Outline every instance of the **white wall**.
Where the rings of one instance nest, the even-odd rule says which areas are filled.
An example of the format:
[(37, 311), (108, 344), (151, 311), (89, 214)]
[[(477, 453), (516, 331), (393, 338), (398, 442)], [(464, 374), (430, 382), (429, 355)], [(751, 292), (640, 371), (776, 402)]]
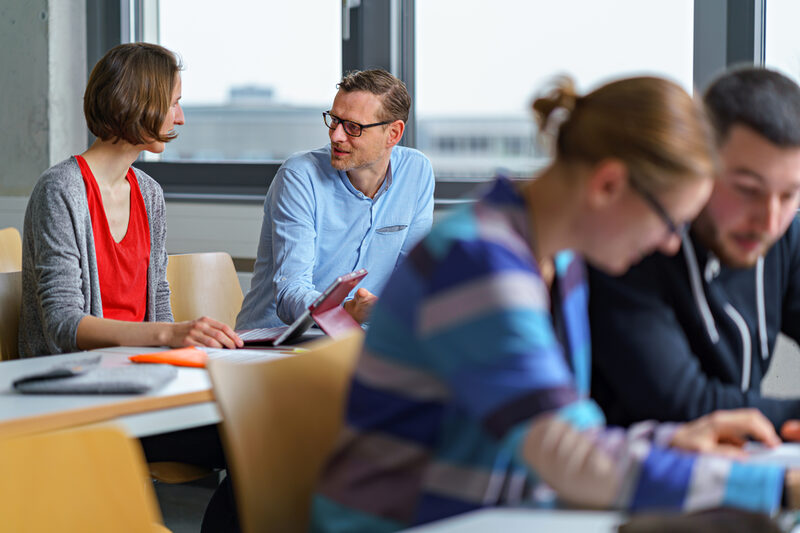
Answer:
[(800, 398), (800, 349), (797, 343), (784, 335), (779, 335), (771, 365), (762, 383), (761, 392), (766, 396), (784, 398)]
[[(224, 251), (237, 258), (255, 258), (257, 250), (263, 215), (263, 207), (259, 204), (250, 205), (197, 202), (171, 202), (167, 203), (167, 249), (169, 254), (182, 253)], [(239, 272), (239, 281), (245, 294), (249, 289), (253, 273)]]
[(226, 251), (233, 257), (248, 258), (255, 258), (264, 210), (261, 205), (236, 204), (197, 202), (179, 202), (167, 201), (167, 247), (169, 253), (183, 253), (217, 251)]

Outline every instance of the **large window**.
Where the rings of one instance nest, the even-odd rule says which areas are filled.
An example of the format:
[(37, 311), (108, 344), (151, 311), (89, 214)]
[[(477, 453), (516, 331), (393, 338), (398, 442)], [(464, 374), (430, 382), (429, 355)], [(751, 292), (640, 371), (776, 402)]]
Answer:
[(160, 43), (178, 53), (184, 64), (182, 101), (187, 126), (178, 128), (179, 137), (169, 144), (161, 161), (281, 161), (294, 152), (320, 146), (328, 142), (327, 131), (323, 124), (321, 112), (329, 108), (336, 90), (335, 86), (341, 76), (341, 3), (330, 0), (305, 0), (298, 2), (279, 0), (161, 0), (158, 4), (158, 31)]
[[(190, 197), (208, 194), (259, 199), (278, 165), (288, 154), (329, 142), (319, 113), (330, 106), (343, 65), (347, 68), (385, 67), (408, 82), (414, 101), (406, 142), (424, 151), (433, 161), (438, 180), (436, 198), (460, 196), (471, 181), (488, 179), (500, 169), (514, 176), (527, 176), (547, 162), (547, 155), (535, 146), (536, 133), (529, 102), (555, 75), (570, 74), (582, 93), (620, 76), (651, 74), (672, 78), (689, 90), (703, 86), (724, 67), (745, 61), (760, 61), (766, 47), (767, 61), (792, 75), (800, 71), (791, 24), (800, 8), (794, 0), (769, 0), (769, 30), (765, 44), (763, 17), (767, 0), (613, 0), (561, 0), (557, 2), (506, 0), (305, 0), (296, 3), (283, 0), (121, 0), (131, 8), (131, 18), (157, 28), (158, 41), (181, 54), (185, 65), (183, 93), (187, 124), (157, 163), (145, 163), (169, 195)], [(114, 42), (97, 31), (114, 27), (113, 10), (100, 0), (87, 0), (91, 36), (98, 57)], [(137, 10), (156, 14), (136, 18)], [(155, 35), (149, 30), (137, 38)]]
[(535, 130), (530, 107), (533, 95), (557, 75), (566, 74), (573, 78), (582, 92), (616, 77), (646, 74), (667, 76), (692, 91), (693, 45), (693, 0), (616, 0), (610, 3), (591, 0), (561, 0), (557, 2), (522, 2), (515, 0), (425, 0), (416, 2), (417, 146), (431, 158), (437, 178), (487, 178), (501, 168), (512, 175), (527, 176), (546, 161), (546, 156), (534, 146)]

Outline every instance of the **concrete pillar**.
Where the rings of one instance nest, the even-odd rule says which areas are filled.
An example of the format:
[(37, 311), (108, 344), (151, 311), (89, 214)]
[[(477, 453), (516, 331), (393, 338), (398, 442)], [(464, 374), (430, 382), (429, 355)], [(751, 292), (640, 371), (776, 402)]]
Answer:
[(11, 225), (21, 227), (25, 200), (39, 175), (53, 163), (86, 149), (87, 137), (82, 112), (82, 95), (86, 78), (86, 27), (85, 0), (3, 0), (0, 4), (0, 124), (0, 227)]
[(48, 43), (49, 51), (49, 160), (51, 165), (71, 155), (86, 151), (88, 134), (83, 113), (83, 94), (87, 80), (86, 39), (86, 13), (85, 0), (49, 0), (50, 9), (49, 26), (50, 35)]

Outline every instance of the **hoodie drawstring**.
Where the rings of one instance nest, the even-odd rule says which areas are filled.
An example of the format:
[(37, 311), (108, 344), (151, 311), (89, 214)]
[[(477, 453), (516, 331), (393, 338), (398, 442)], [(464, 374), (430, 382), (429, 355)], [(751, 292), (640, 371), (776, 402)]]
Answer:
[(762, 359), (766, 359), (769, 355), (768, 350), (768, 345), (765, 306), (764, 285), (764, 259), (762, 255), (758, 259), (756, 267), (756, 299), (758, 318), (758, 327), (760, 343), (760, 347)]
[[(690, 238), (686, 235), (682, 246), (689, 273), (692, 292), (710, 338), (715, 345), (719, 340), (719, 335), (703, 289), (702, 280), (698, 262)], [(756, 304), (758, 319), (759, 346), (762, 359), (766, 359), (769, 355), (765, 307), (764, 272), (764, 257), (759, 257), (755, 268), (756, 284)], [(750, 382), (751, 346), (749, 330), (741, 315), (729, 303), (724, 306), (726, 312), (738, 327), (742, 335), (743, 347), (743, 363), (741, 387), (743, 391), (749, 390)], [(709, 264), (706, 267), (706, 281), (710, 282), (718, 273), (718, 267), (716, 273), (713, 265)]]
[(711, 341), (715, 344), (719, 341), (719, 334), (715, 324), (714, 319), (703, 290), (699, 268), (690, 237), (686, 235), (683, 240), (683, 249), (690, 277), (690, 282), (693, 295), (704, 322)]

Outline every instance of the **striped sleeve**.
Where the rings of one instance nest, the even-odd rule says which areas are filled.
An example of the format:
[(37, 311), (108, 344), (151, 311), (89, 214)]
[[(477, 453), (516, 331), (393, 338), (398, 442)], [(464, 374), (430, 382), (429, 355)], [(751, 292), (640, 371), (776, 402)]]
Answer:
[(592, 400), (581, 400), (559, 410), (557, 414), (534, 421), (521, 453), (531, 467), (566, 500), (576, 504), (625, 509), (633, 511), (652, 510), (675, 510), (690, 511), (716, 507), (733, 507), (769, 513), (776, 511), (780, 506), (785, 469), (777, 465), (749, 464), (714, 455), (689, 453), (666, 447), (673, 424), (643, 423), (626, 430), (601, 426), (602, 414)]

